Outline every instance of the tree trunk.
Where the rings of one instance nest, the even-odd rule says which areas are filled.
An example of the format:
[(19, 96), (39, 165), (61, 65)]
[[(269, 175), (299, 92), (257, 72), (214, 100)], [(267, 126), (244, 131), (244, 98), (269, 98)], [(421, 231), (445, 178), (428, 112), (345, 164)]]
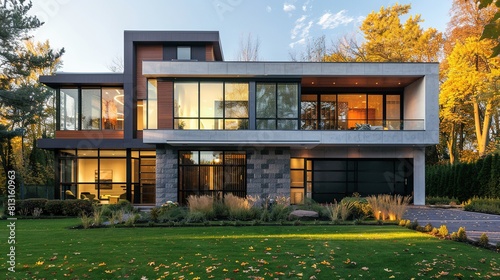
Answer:
[(452, 128), (449, 134), (449, 136), (446, 142), (449, 153), (449, 162), (452, 166), (454, 164), (457, 157), (457, 141), (456, 124), (452, 124)]
[(474, 110), (475, 132), (476, 130), (477, 145), (480, 158), (485, 155), (486, 149), (489, 139), (489, 131), (491, 123), (492, 102), (489, 99), (487, 102), (484, 114), (484, 117), (481, 125), (480, 111), (479, 104), (476, 98), (473, 102)]

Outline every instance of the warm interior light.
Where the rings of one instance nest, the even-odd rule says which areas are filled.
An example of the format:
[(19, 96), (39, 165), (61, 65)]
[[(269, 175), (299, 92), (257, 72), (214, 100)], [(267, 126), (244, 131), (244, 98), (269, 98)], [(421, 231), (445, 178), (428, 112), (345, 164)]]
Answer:
[(120, 99), (124, 97), (124, 95), (117, 95), (113, 97), (115, 98), (114, 99), (115, 101), (123, 106), (125, 104), (121, 101), (117, 99), (120, 98)]

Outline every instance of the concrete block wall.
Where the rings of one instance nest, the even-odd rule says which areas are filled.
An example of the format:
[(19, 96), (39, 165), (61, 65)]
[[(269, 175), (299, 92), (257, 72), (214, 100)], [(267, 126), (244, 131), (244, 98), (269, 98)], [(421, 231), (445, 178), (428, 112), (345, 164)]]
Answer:
[(253, 149), (247, 150), (247, 195), (265, 197), (269, 197), (284, 196), (288, 198), (290, 197), (290, 150), (286, 148), (263, 148), (261, 149)]

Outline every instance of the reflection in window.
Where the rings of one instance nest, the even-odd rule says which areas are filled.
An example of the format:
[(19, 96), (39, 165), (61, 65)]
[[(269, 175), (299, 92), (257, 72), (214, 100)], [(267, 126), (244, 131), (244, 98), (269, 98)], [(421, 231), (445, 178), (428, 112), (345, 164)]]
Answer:
[(100, 98), (101, 93), (100, 89), (82, 89), (82, 130), (100, 130), (101, 104), (101, 96)]
[(321, 117), (320, 129), (325, 130), (332, 130), (336, 129), (336, 100), (337, 96), (335, 95), (321, 95), (320, 98), (321, 102), (320, 105), (321, 113), (320, 117)]
[(293, 130), (298, 128), (298, 83), (257, 83), (256, 88), (256, 111), (257, 119), (256, 121), (257, 129), (268, 129)]
[(124, 124), (124, 98), (123, 89), (119, 88), (102, 88), (102, 129), (109, 130), (123, 130)]
[(303, 95), (301, 99), (301, 129), (304, 130), (316, 130), (317, 128), (317, 95)]
[[(60, 99), (59, 103), (60, 109), (60, 130), (79, 130), (81, 125), (81, 130), (123, 130), (124, 105), (123, 100), (123, 89), (119, 88), (85, 88), (81, 90), (81, 103), (79, 102), (78, 89), (60, 89)], [(79, 104), (81, 104), (81, 120), (79, 117)]]
[(69, 89), (60, 89), (60, 103), (59, 101), (60, 109), (60, 130), (79, 130), (78, 123), (79, 101), (78, 94), (78, 88)]

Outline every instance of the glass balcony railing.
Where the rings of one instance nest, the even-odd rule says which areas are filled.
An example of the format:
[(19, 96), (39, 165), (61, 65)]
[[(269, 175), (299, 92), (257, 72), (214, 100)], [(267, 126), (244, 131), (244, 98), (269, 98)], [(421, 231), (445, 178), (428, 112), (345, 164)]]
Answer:
[(425, 119), (407, 119), (403, 120), (397, 119), (398, 120), (386, 119), (336, 119), (330, 120), (322, 119), (324, 120), (310, 119), (301, 119), (301, 130), (371, 130), (375, 131), (380, 130), (414, 130), (425, 130)]

